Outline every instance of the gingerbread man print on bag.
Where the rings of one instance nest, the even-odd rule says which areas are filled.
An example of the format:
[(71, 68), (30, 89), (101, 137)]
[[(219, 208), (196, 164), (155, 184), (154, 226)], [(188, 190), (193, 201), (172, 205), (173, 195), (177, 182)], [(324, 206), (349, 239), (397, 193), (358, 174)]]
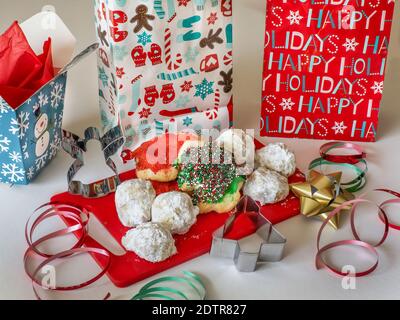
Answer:
[(148, 14), (148, 9), (146, 5), (139, 5), (136, 9), (136, 15), (129, 21), (132, 23), (136, 23), (136, 27), (134, 28), (134, 32), (137, 33), (144, 28), (148, 30), (148, 31), (152, 31), (153, 29), (149, 22), (155, 19), (155, 16), (153, 15)]

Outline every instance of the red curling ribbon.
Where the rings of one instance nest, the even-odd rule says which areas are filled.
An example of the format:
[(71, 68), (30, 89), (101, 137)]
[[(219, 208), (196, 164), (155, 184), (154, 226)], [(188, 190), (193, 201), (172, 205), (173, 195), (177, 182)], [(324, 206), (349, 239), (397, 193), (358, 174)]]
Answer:
[[(375, 191), (388, 193), (396, 197), (396, 199), (391, 199), (383, 202), (380, 206), (382, 208), (388, 206), (389, 204), (393, 204), (395, 203), (399, 204), (400, 202), (400, 193), (396, 192), (392, 190), (386, 189), (376, 189)], [(392, 223), (389, 220), (389, 227), (395, 230), (400, 230), (400, 225), (399, 225)], [(383, 218), (381, 215), (380, 217), (383, 222)]]
[(357, 246), (368, 250), (372, 254), (374, 255), (376, 260), (372, 266), (365, 270), (356, 273), (351, 276), (358, 277), (362, 277), (367, 275), (373, 272), (377, 268), (379, 261), (379, 256), (377, 250), (372, 246), (365, 242), (356, 240), (341, 240), (343, 241), (338, 241), (327, 245), (321, 248), (318, 248), (318, 252), (316, 258), (316, 266), (317, 270), (324, 268), (326, 268), (334, 274), (341, 276), (350, 276), (349, 274), (342, 271), (332, 266), (328, 263), (322, 258), (322, 254), (331, 249), (342, 246)]
[[(357, 199), (348, 201), (344, 203), (331, 212), (323, 223), (319, 231), (317, 238), (317, 243), (316, 266), (317, 270), (324, 268), (326, 268), (335, 274), (341, 276), (349, 276), (349, 274), (345, 273), (331, 265), (323, 259), (322, 254), (331, 249), (342, 246), (357, 246), (366, 249), (377, 258), (376, 259), (375, 263), (367, 269), (356, 273), (352, 276), (357, 277), (367, 276), (377, 268), (379, 261), (379, 255), (375, 248), (383, 243), (387, 239), (388, 221), (387, 216), (383, 209), (382, 209), (374, 203), (365, 199), (359, 198)], [(361, 241), (355, 228), (354, 223), (355, 208), (361, 203), (368, 203), (376, 206), (385, 219), (385, 231), (381, 241), (376, 245), (374, 246), (365, 241)], [(322, 233), (326, 225), (329, 223), (330, 219), (337, 215), (348, 206), (352, 206), (351, 214), (352, 230), (354, 236), (357, 240), (344, 240), (331, 243), (321, 248), (320, 243)]]
[[(88, 234), (89, 211), (68, 204), (50, 203), (41, 206), (34, 211), (33, 215), (29, 218), (25, 228), (25, 236), (28, 244), (28, 248), (24, 256), (24, 264), (25, 272), (31, 280), (34, 293), (38, 300), (42, 300), (36, 287), (39, 286), (45, 290), (58, 291), (72, 291), (82, 289), (94, 283), (104, 276), (108, 270), (111, 262), (111, 255), (107, 250), (95, 248), (83, 247)], [(42, 269), (56, 260), (65, 259), (78, 255), (87, 254), (104, 256), (107, 260), (105, 267), (102, 267), (99, 273), (87, 281), (74, 285), (49, 287), (40, 282), (37, 276)], [(76, 243), (69, 249), (53, 254), (42, 252), (38, 247), (40, 244), (70, 234), (72, 234), (77, 237)], [(34, 234), (37, 227), (47, 220), (54, 217), (59, 217), (62, 219), (74, 222), (75, 224), (45, 235), (37, 240), (33, 241)], [(31, 273), (30, 262), (34, 257), (44, 259)], [(108, 299), (110, 296), (109, 292), (104, 299)]]
[(362, 195), (361, 198), (356, 200), (363, 200), (357, 202), (353, 204), (350, 214), (351, 220), (351, 229), (354, 236), (358, 241), (363, 241), (360, 238), (355, 226), (355, 212), (358, 205), (363, 202), (365, 203), (369, 203), (374, 205), (377, 206), (377, 207), (379, 211), (378, 215), (381, 219), (384, 222), (385, 226), (384, 232), (380, 241), (375, 245), (372, 246), (377, 247), (378, 247), (382, 245), (386, 240), (388, 236), (389, 230), (389, 221), (387, 216), (385, 212), (382, 208), (382, 206), (379, 206), (372, 202), (371, 201), (362, 199)]
[[(321, 146), (320, 151), (320, 156), (324, 159), (331, 162), (340, 163), (346, 163), (355, 164), (359, 163), (361, 159), (365, 159), (367, 155), (364, 151), (362, 147), (356, 144), (349, 142), (330, 142)], [(356, 154), (346, 155), (333, 155), (329, 153), (335, 149), (346, 149), (356, 151)]]
[[(376, 248), (382, 245), (386, 240), (388, 236), (390, 228), (400, 230), (400, 226), (395, 224), (390, 223), (387, 215), (384, 209), (388, 205), (396, 203), (400, 203), (400, 193), (387, 189), (376, 189), (373, 191), (387, 193), (396, 197), (397, 198), (387, 200), (378, 205), (370, 200), (364, 199), (365, 194), (359, 198), (344, 203), (331, 212), (320, 228), (317, 238), (316, 268), (318, 269), (326, 268), (333, 273), (340, 276), (351, 276), (349, 275), (334, 267), (323, 259), (322, 254), (330, 250), (342, 246), (356, 246), (368, 250), (371, 254), (375, 256), (375, 262), (370, 267), (365, 270), (358, 272), (352, 276), (357, 277), (365, 276), (373, 272), (377, 268), (379, 261), (379, 255)], [(385, 228), (381, 239), (377, 244), (373, 245), (365, 241), (361, 240), (355, 226), (355, 214), (358, 204), (365, 203), (372, 204), (378, 208), (378, 216), (385, 225)], [(322, 233), (325, 227), (329, 222), (329, 220), (338, 214), (348, 206), (352, 206), (350, 213), (352, 234), (356, 238), (352, 240), (344, 240), (331, 243), (321, 248), (320, 243)]]

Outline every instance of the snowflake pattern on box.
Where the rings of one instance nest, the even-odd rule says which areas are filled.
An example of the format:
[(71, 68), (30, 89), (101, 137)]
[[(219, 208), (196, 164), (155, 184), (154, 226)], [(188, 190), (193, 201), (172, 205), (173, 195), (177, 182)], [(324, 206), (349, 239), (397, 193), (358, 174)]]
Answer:
[(0, 96), (0, 182), (12, 184), (27, 184), (34, 179), (37, 175), (56, 155), (61, 143), (61, 129), (63, 113), (66, 79), (66, 74), (62, 74), (46, 85), (19, 107), (15, 110), (8, 106), (8, 105)]
[(346, 1), (325, 1), (267, 0), (267, 13), (261, 129), (262, 136), (365, 141), (376, 141), (379, 111), (383, 92), (384, 79), (395, 0), (365, 1), (350, 0)]
[[(144, 141), (174, 128), (199, 130), (217, 127), (228, 128), (232, 122), (232, 0), (134, 0), (130, 1), (110, 0), (95, 0), (96, 26), (100, 46), (99, 55), (99, 77), (101, 116), (104, 132), (120, 123), (127, 138), (126, 148), (133, 150)], [(219, 110), (216, 114), (216, 119), (210, 119), (209, 110), (214, 108)]]

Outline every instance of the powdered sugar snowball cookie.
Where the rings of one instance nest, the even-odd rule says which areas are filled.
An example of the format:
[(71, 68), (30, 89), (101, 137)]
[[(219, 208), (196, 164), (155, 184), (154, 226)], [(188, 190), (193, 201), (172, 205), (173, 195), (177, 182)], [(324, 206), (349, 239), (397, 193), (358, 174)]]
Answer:
[(172, 234), (186, 234), (195, 223), (197, 220), (197, 216), (199, 213), (199, 208), (193, 205), (191, 197), (187, 194), (182, 192), (173, 191), (159, 195), (155, 200), (152, 207), (152, 222), (159, 223), (171, 231)]
[(269, 204), (273, 204), (281, 201), (287, 198), (289, 194), (289, 188), (288, 179), (284, 176), (274, 171), (261, 167), (256, 170), (247, 180), (244, 187), (244, 194), (261, 203), (261, 205)]
[(151, 209), (153, 202), (156, 197), (156, 193), (150, 181), (139, 179), (133, 179), (120, 184), (117, 189), (115, 196), (115, 202), (118, 215), (122, 224), (127, 227), (133, 227), (143, 223), (149, 222), (151, 219)]
[(237, 166), (237, 169), (240, 175), (249, 175), (253, 172), (254, 168), (255, 154), (255, 147), (254, 138), (242, 130), (240, 129), (228, 129), (217, 138), (216, 142), (219, 146), (224, 148), (226, 151), (230, 152), (234, 155), (234, 159)]
[(287, 177), (291, 176), (296, 170), (296, 159), (294, 153), (288, 149), (286, 145), (282, 143), (271, 143), (256, 152), (256, 161), (258, 166), (267, 168), (275, 171)]
[(175, 242), (169, 230), (159, 224), (150, 222), (138, 226), (134, 229), (128, 231), (122, 239), (122, 244), (127, 251), (132, 251), (144, 260), (154, 263), (161, 262), (167, 259), (178, 252), (175, 246)]

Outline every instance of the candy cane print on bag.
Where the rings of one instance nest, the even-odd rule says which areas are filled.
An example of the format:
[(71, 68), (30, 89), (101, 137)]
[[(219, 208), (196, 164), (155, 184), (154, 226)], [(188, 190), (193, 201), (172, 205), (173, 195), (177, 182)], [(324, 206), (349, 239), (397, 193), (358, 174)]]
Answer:
[(230, 51), (226, 54), (225, 54), (223, 59), (224, 63), (224, 65), (228, 66), (228, 65), (232, 64), (233, 61), (232, 50)]
[(176, 58), (173, 62), (171, 55), (171, 31), (168, 27), (165, 30), (165, 38), (164, 36), (165, 42), (165, 57), (168, 70), (177, 70), (181, 65), (183, 61), (183, 59), (181, 53), (176, 54)]
[(218, 118), (218, 113), (220, 105), (220, 90), (218, 89), (215, 90), (214, 101), (214, 108), (210, 108), (206, 110), (205, 114), (208, 119), (210, 120), (214, 120)]
[(168, 13), (168, 22), (170, 22), (176, 17), (175, 0), (165, 0), (167, 1)]
[(215, 90), (214, 99), (214, 106), (215, 108), (219, 108), (220, 106), (220, 99), (221, 95), (220, 94), (220, 90), (218, 89)]
[(196, 107), (192, 108), (188, 108), (180, 110), (174, 111), (168, 110), (164, 110), (160, 111), (160, 115), (165, 117), (169, 117), (171, 118), (188, 114), (193, 113), (197, 113), (201, 111)]

